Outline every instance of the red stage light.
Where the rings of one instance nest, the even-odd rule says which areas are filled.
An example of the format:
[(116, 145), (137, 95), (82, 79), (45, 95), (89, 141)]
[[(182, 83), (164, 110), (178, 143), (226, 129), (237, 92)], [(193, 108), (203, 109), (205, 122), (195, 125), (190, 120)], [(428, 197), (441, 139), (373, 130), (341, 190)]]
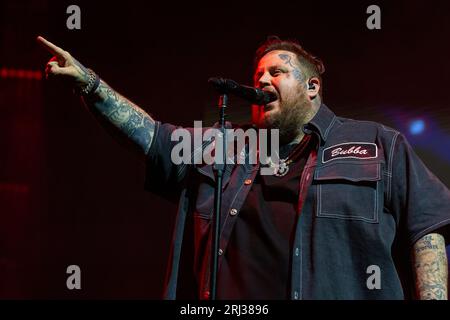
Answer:
[(0, 78), (7, 79), (5, 78), (10, 78), (21, 79), (42, 80), (42, 72), (38, 70), (15, 69), (11, 68), (1, 68), (0, 71)]

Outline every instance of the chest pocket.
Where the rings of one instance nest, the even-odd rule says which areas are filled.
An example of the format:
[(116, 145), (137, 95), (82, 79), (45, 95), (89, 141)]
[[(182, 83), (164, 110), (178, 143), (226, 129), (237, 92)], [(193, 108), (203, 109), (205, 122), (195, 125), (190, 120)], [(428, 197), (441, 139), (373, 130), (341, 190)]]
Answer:
[(381, 163), (342, 162), (340, 163), (334, 163), (327, 166), (316, 169), (313, 184), (316, 188), (316, 216), (323, 218), (331, 218), (347, 220), (358, 220), (370, 223), (378, 223), (379, 213), (381, 207), (382, 209), (383, 193), (381, 179)]

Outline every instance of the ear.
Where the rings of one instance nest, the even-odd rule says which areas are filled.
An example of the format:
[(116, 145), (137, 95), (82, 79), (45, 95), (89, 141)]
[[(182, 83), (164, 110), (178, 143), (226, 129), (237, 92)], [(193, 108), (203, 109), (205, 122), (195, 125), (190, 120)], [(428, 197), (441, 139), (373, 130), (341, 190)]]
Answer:
[(307, 93), (310, 99), (311, 100), (315, 99), (319, 94), (321, 85), (319, 78), (315, 77), (313, 77), (308, 80), (308, 82)]

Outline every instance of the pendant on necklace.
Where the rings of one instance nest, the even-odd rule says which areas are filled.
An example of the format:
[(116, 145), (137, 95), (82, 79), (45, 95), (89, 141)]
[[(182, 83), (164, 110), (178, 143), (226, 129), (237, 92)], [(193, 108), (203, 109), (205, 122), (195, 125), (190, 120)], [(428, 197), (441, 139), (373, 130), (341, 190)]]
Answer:
[(274, 175), (279, 177), (283, 177), (284, 176), (288, 173), (289, 169), (289, 167), (285, 160), (281, 159), (279, 164), (275, 169)]

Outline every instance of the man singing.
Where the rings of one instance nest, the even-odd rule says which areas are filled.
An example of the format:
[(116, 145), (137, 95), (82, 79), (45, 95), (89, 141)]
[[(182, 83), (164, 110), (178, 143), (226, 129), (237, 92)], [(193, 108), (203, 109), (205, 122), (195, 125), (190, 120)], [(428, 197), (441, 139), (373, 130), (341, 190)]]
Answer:
[[(224, 176), (219, 247), (217, 299), (381, 299), (447, 299), (447, 260), (445, 247), (450, 221), (450, 192), (423, 164), (401, 133), (378, 123), (352, 120), (336, 116), (322, 101), (322, 75), (324, 67), (321, 61), (306, 51), (296, 42), (270, 38), (256, 51), (254, 71), (254, 86), (273, 94), (278, 99), (263, 106), (253, 107), (253, 123), (256, 128), (279, 129), (281, 163), (271, 175), (261, 175), (261, 164), (227, 164)], [(156, 121), (140, 108), (115, 91), (91, 70), (84, 67), (67, 52), (39, 36), (38, 41), (55, 56), (47, 64), (46, 77), (69, 79), (91, 112), (105, 125), (125, 137), (145, 158), (147, 165), (146, 188), (179, 203), (168, 267), (165, 299), (187, 298), (208, 299), (210, 295), (211, 236), (215, 173), (211, 164), (175, 164), (170, 158), (174, 144), (170, 136), (178, 127)]]

